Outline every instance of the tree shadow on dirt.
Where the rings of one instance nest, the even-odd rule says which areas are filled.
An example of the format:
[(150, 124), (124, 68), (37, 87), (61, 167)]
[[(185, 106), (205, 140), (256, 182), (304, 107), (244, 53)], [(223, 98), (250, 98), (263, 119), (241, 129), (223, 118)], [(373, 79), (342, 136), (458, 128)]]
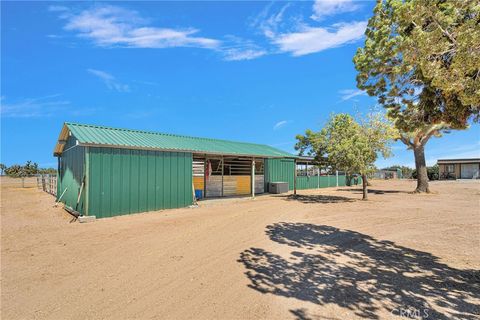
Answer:
[(296, 320), (343, 320), (346, 318), (342, 317), (328, 317), (317, 314), (311, 314), (307, 309), (303, 308), (300, 308), (296, 309), (290, 310), (290, 313), (294, 316)]
[[(372, 194), (395, 194), (402, 193), (407, 194), (412, 193), (407, 191), (393, 190), (388, 190), (370, 189), (370, 187), (367, 191)], [(342, 189), (337, 189), (336, 191), (348, 192), (352, 192), (358, 194), (362, 194), (363, 192), (362, 188), (350, 188), (344, 189), (346, 188)]]
[(279, 196), (279, 198), (283, 198), (284, 200), (291, 201), (298, 201), (306, 204), (319, 203), (333, 203), (352, 202), (356, 200), (351, 198), (341, 196), (325, 195), (304, 195), (296, 194), (298, 195), (291, 194), (289, 195), (285, 195)]
[[(427, 314), (429, 319), (478, 319), (480, 312), (478, 301), (480, 294), (480, 274), (478, 270), (463, 270), (452, 268), (440, 262), (438, 258), (429, 253), (415, 250), (400, 246), (390, 241), (381, 241), (367, 235), (352, 231), (338, 229), (330, 226), (298, 223), (278, 223), (267, 226), (266, 233), (272, 241), (295, 248), (288, 259), (259, 248), (251, 248), (241, 253), (239, 261), (247, 268), (246, 276), (251, 280), (249, 287), (263, 293), (268, 293), (314, 303), (318, 305), (334, 304), (352, 311), (358, 317), (377, 319), (379, 311), (398, 312), (407, 309), (417, 312), (421, 316)], [(306, 309), (290, 310), (299, 319), (309, 319)]]

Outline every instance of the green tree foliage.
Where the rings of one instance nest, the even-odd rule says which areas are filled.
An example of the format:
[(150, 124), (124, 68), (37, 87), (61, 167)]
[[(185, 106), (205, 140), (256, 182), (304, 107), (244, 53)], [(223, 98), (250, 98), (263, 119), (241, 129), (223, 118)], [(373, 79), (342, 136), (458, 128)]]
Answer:
[(16, 164), (5, 169), (5, 174), (11, 177), (21, 177), (26, 176), (23, 166)]
[(366, 200), (368, 196), (367, 189), (367, 174), (374, 170), (374, 163), (380, 153), (384, 157), (391, 156), (391, 151), (389, 142), (394, 136), (394, 131), (391, 124), (379, 113), (372, 113), (365, 118), (358, 122), (351, 116), (347, 114), (340, 114), (332, 115), (330, 119), (324, 128), (318, 132), (314, 132), (311, 130), (306, 130), (305, 135), (296, 135), (297, 143), (294, 148), (298, 150), (300, 155), (307, 155), (314, 156), (317, 162), (322, 164), (327, 165), (344, 170), (350, 173), (358, 173), (362, 175), (363, 185), (363, 199)]
[(39, 168), (37, 163), (31, 161), (27, 161), (25, 165), (22, 166), (17, 164), (11, 166), (7, 168), (6, 167), (4, 171), (8, 176), (15, 177), (23, 177), (32, 175), (40, 173), (39, 172)]
[[(468, 116), (472, 112), (471, 108), (480, 107), (480, 99), (480, 2), (472, 0), (453, 1), (439, 0), (418, 0), (405, 2), (405, 5), (399, 7), (399, 16), (400, 24), (405, 25), (410, 24), (410, 29), (405, 33), (410, 36), (404, 37), (404, 47), (410, 50), (402, 50), (405, 60), (411, 65), (417, 64), (422, 73), (431, 83), (431, 87), (441, 90), (445, 98), (455, 101), (459, 110), (451, 110), (453, 114), (457, 113), (462, 116)], [(465, 120), (462, 118), (456, 121), (449, 121), (463, 126)]]
[(56, 174), (57, 172), (57, 170), (53, 168), (40, 168), (38, 171), (39, 174)]
[(429, 192), (427, 170), (425, 162), (424, 147), (432, 136), (440, 137), (443, 132), (453, 129), (467, 129), (470, 120), (479, 121), (480, 91), (480, 7), (479, 1), (467, 0), (462, 1), (450, 0), (379, 0), (374, 10), (374, 16), (369, 20), (364, 47), (359, 49), (353, 59), (358, 72), (356, 85), (372, 96), (377, 96), (379, 103), (385, 107), (399, 130), (399, 139), (414, 151), (417, 174), (417, 192)]
[(30, 175), (37, 174), (39, 169), (38, 164), (36, 163), (32, 163), (32, 161), (27, 161), (25, 165), (23, 166), (23, 170), (24, 170), (26, 175)]

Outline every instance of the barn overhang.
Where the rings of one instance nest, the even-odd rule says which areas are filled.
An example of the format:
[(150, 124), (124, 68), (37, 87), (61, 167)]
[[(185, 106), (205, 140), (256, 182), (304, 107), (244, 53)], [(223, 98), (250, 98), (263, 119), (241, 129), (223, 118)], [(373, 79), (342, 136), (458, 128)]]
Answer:
[(53, 155), (56, 157), (60, 157), (63, 152), (68, 139), (70, 135), (70, 131), (67, 125), (65, 123), (62, 128), (56, 144), (54, 150)]

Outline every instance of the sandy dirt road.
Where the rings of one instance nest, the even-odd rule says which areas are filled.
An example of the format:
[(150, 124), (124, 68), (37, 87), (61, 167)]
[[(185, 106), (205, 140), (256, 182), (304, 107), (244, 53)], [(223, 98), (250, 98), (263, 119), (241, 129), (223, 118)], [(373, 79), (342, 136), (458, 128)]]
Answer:
[(105, 219), (86, 224), (71, 222), (71, 216), (60, 208), (53, 208), (54, 198), (34, 188), (20, 188), (7, 179), (2, 179), (1, 203), (1, 319), (349, 319), (353, 318), (394, 319), (407, 314), (430, 319), (480, 319), (480, 182), (436, 182), (431, 187), (437, 194), (415, 195), (406, 193), (414, 188), (414, 181), (375, 181), (368, 202), (360, 201), (361, 191), (347, 187), (298, 192), (301, 196), (260, 196), (255, 199), (233, 199), (202, 202), (199, 208), (170, 210)]

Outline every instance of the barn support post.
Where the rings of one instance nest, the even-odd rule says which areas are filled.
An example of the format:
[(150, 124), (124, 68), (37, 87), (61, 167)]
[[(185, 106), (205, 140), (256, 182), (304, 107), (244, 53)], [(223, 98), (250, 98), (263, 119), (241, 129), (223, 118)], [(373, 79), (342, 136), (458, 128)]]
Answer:
[(297, 162), (295, 158), (294, 163), (294, 195), (298, 194), (297, 193), (297, 189), (296, 187), (297, 181)]
[(252, 161), (251, 170), (251, 192), (252, 198), (255, 198), (255, 160), (253, 157)]
[(89, 153), (90, 149), (87, 145), (87, 147), (85, 147), (85, 187), (84, 185), (85, 191), (85, 195), (84, 200), (85, 198), (84, 211), (84, 215), (87, 216), (89, 215), (89, 187), (90, 181), (89, 176), (90, 164)]
[(58, 200), (59, 194), (62, 192), (61, 187), (61, 175), (60, 168), (61, 170), (61, 165), (60, 160), (61, 162), (60, 155), (57, 155), (57, 171), (56, 176), (57, 174), (56, 197), (57, 202)]
[(206, 184), (207, 180), (206, 176), (207, 170), (207, 157), (205, 153), (204, 158), (204, 172), (203, 176), (204, 184), (203, 197), (205, 198), (207, 197), (206, 192)]
[(221, 195), (223, 198), (224, 194), (224, 157), (222, 154), (221, 159), (221, 172), (222, 178)]

